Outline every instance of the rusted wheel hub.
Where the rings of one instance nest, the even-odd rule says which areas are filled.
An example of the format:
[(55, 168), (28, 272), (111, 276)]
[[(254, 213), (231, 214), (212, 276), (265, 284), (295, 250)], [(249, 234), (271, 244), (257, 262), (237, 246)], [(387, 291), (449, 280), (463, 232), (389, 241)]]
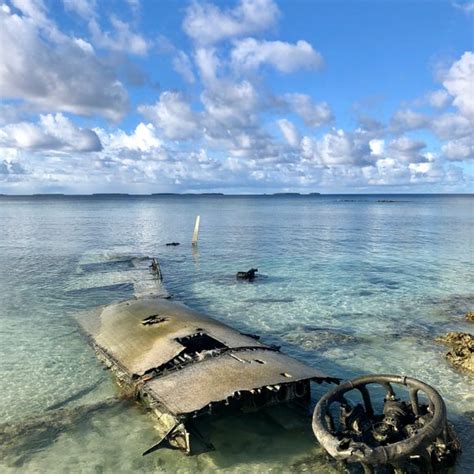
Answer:
[[(367, 472), (371, 472), (376, 465), (390, 465), (399, 472), (404, 470), (408, 465), (418, 466), (421, 472), (428, 472), (435, 467), (452, 465), (461, 447), (447, 421), (445, 403), (437, 391), (430, 386), (414, 378), (392, 375), (370, 375), (360, 377), (344, 383), (322, 397), (315, 408), (312, 425), (315, 436), (327, 452), (335, 459), (349, 463), (361, 463)], [(383, 387), (385, 394), (383, 400), (372, 400), (368, 385), (377, 385)], [(403, 389), (408, 399), (398, 398), (391, 384), (397, 385), (397, 390)], [(380, 407), (378, 413), (374, 407)]]

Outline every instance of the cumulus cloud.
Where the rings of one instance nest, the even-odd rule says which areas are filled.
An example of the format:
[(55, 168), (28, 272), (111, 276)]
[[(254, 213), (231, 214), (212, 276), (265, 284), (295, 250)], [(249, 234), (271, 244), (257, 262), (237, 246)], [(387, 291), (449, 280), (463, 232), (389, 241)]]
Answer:
[(100, 136), (105, 148), (112, 151), (120, 150), (146, 152), (155, 151), (161, 148), (163, 144), (161, 139), (158, 136), (156, 128), (151, 124), (147, 124), (140, 122), (133, 132), (128, 134), (122, 130), (117, 130), (116, 132), (108, 133), (101, 129), (96, 130), (99, 136)]
[(338, 167), (342, 165), (363, 166), (369, 163), (371, 151), (368, 142), (361, 139), (355, 134), (348, 133), (341, 129), (334, 129), (323, 135), (318, 141), (306, 135), (301, 142), (301, 151), (304, 158), (327, 167)]
[(305, 94), (291, 93), (284, 96), (291, 109), (301, 117), (307, 126), (313, 127), (317, 127), (331, 122), (334, 118), (333, 114), (330, 107), (326, 102), (316, 103), (313, 102), (311, 97)]
[(414, 111), (410, 109), (404, 109), (396, 112), (391, 119), (390, 126), (391, 130), (395, 133), (403, 133), (407, 131), (420, 129), (423, 128), (428, 127), (430, 122), (428, 117), (423, 114)]
[(211, 48), (198, 48), (195, 53), (195, 61), (200, 73), (201, 78), (206, 85), (212, 85), (216, 81), (217, 73), (218, 68), (221, 66), (220, 62), (216, 54), (215, 49)]
[(81, 17), (87, 20), (91, 19), (91, 18), (95, 17), (96, 13), (96, 0), (62, 0), (66, 11), (74, 12)]
[(25, 0), (16, 0), (16, 5), (22, 8), (23, 15), (14, 14), (8, 7), (0, 10), (0, 82), (0, 89), (4, 98), (21, 99), (47, 111), (58, 111), (75, 113), (81, 115), (100, 115), (115, 121), (123, 117), (128, 107), (128, 97), (123, 85), (118, 81), (113, 71), (103, 63), (91, 52), (78, 45), (75, 39), (64, 35), (46, 18), (46, 12), (40, 3), (30, 3)]
[(141, 35), (130, 30), (130, 25), (114, 16), (112, 16), (110, 20), (113, 30), (111, 31), (103, 31), (96, 20), (92, 19), (89, 23), (89, 27), (94, 43), (105, 49), (121, 52), (126, 52), (141, 56), (146, 55), (149, 48), (149, 44), (142, 35)]
[(296, 128), (293, 123), (286, 119), (279, 119), (277, 123), (283, 136), (290, 146), (295, 147), (299, 146), (301, 138)]
[(384, 154), (385, 146), (385, 140), (381, 139), (373, 139), (369, 141), (369, 145), (371, 154), (375, 156), (381, 156)]
[(413, 140), (407, 137), (403, 136), (391, 141), (388, 146), (387, 155), (391, 158), (395, 159), (399, 162), (417, 163), (427, 161), (426, 157), (421, 152), (426, 146), (425, 142), (418, 140)]
[(4, 147), (12, 147), (34, 151), (57, 151), (80, 152), (94, 152), (102, 150), (102, 145), (98, 136), (94, 131), (75, 126), (68, 118), (59, 113), (54, 115), (53, 114), (41, 115), (38, 123), (23, 122), (7, 125), (0, 129), (0, 144)]
[(22, 175), (27, 173), (23, 166), (19, 163), (14, 161), (6, 160), (2, 160), (0, 163), (0, 180), (6, 180), (16, 175)]
[(195, 78), (191, 61), (189, 57), (185, 52), (181, 51), (177, 51), (172, 61), (173, 67), (176, 72), (181, 75), (184, 80), (188, 83), (191, 84), (195, 83)]
[[(49, 111), (101, 116), (114, 120), (120, 119), (127, 107), (127, 94), (112, 68), (117, 68), (117, 61), (133, 60), (118, 53), (105, 58), (103, 49), (139, 55), (147, 54), (152, 44), (126, 23), (112, 16), (108, 31), (100, 21), (95, 0), (63, 0), (66, 8), (85, 20), (93, 39), (69, 36), (61, 32), (50, 19), (43, 3), (26, 0), (11, 0), (22, 13), (13, 13), (7, 6), (1, 14), (0, 38), (12, 51), (0, 65), (0, 86), (12, 100), (2, 106), (0, 130), (0, 177), (3, 188), (22, 179), (45, 189), (90, 190), (124, 190), (132, 192), (224, 189), (243, 190), (328, 188), (332, 190), (367, 189), (371, 186), (417, 186), (460, 183), (463, 179), (462, 166), (455, 163), (473, 159), (472, 118), (467, 85), (471, 79), (471, 57), (465, 54), (446, 69), (440, 89), (429, 92), (419, 101), (396, 111), (388, 124), (361, 117), (355, 130), (336, 128), (321, 132), (315, 128), (336, 122), (330, 104), (303, 93), (273, 93), (263, 75), (273, 70), (289, 73), (302, 69), (318, 69), (322, 56), (304, 39), (294, 43), (264, 40), (259, 35), (276, 24), (280, 12), (271, 0), (242, 0), (230, 7), (194, 1), (187, 10), (183, 27), (192, 41), (192, 50), (179, 50), (168, 40), (160, 39), (161, 51), (172, 56), (172, 68), (193, 86), (191, 96), (175, 90), (163, 91), (156, 102), (139, 106), (137, 111), (147, 118), (130, 128), (97, 127), (92, 130), (78, 126), (73, 117), (52, 113), (41, 115), (38, 121), (28, 121), (39, 107)], [(413, 138), (418, 129), (424, 129), (423, 136), (434, 133), (441, 144), (432, 154), (428, 152), (424, 141)], [(429, 105), (428, 113), (419, 113), (414, 107)], [(29, 108), (26, 112), (17, 107), (16, 99)]]
[(431, 122), (431, 127), (434, 132), (440, 139), (447, 140), (455, 138), (461, 138), (474, 133), (473, 125), (471, 121), (459, 114), (455, 113), (447, 113), (434, 117)]
[(446, 89), (454, 98), (453, 103), (459, 110), (462, 115), (471, 120), (474, 120), (474, 94), (473, 90), (474, 80), (474, 53), (470, 52), (465, 52), (460, 59), (453, 64), (447, 73), (444, 79), (443, 84)]
[(442, 146), (441, 150), (445, 158), (451, 161), (457, 161), (474, 160), (474, 135), (469, 135), (463, 138), (449, 141)]
[(223, 10), (211, 3), (201, 3), (194, 1), (187, 9), (185, 18), (183, 24), (183, 28), (187, 35), (197, 43), (203, 45), (209, 45), (227, 39), (256, 33), (267, 29), (274, 26), (279, 16), (279, 10), (273, 0), (241, 0), (234, 8)]
[(243, 40), (235, 42), (231, 55), (233, 67), (236, 69), (256, 69), (263, 64), (269, 64), (279, 71), (285, 73), (290, 73), (300, 69), (316, 69), (322, 65), (322, 57), (308, 42), (301, 40), (295, 44), (279, 41), (259, 41), (253, 38), (248, 38)]
[(450, 101), (450, 97), (446, 90), (441, 89), (434, 91), (430, 92), (427, 96), (428, 102), (432, 107), (439, 109), (443, 108), (448, 105), (449, 101)]
[[(150, 47), (150, 43), (139, 33), (132, 31), (130, 24), (121, 20), (114, 15), (110, 17), (111, 30), (105, 30), (99, 23), (99, 16), (97, 10), (97, 0), (62, 0), (65, 10), (72, 12), (78, 15), (87, 22), (89, 31), (96, 46), (113, 51), (128, 53), (141, 56), (146, 55)], [(128, 2), (133, 13), (137, 12), (139, 7), (138, 2)]]
[(151, 121), (157, 127), (162, 130), (165, 136), (172, 140), (184, 140), (189, 139), (196, 135), (198, 128), (198, 115), (192, 110), (190, 105), (181, 93), (177, 92), (166, 91), (161, 94), (159, 100), (153, 105), (143, 105), (139, 106), (138, 111)]

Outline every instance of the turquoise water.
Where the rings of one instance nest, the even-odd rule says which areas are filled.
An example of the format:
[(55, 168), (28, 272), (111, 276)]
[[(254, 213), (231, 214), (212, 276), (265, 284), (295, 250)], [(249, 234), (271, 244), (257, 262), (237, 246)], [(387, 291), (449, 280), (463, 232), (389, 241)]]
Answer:
[[(316, 445), (308, 423), (284, 431), (271, 413), (248, 417), (214, 420), (213, 440), (216, 451), (191, 458), (174, 451), (160, 451), (144, 458), (140, 454), (158, 438), (151, 419), (138, 405), (113, 399), (118, 394), (109, 373), (104, 371), (75, 324), (76, 312), (155, 290), (143, 256), (156, 256), (160, 259), (167, 289), (178, 299), (243, 331), (260, 334), (265, 341), (281, 345), (284, 351), (332, 375), (346, 378), (370, 372), (401, 373), (421, 378), (437, 387), (447, 402), (448, 411), (465, 445), (456, 472), (474, 472), (473, 424), (474, 408), (473, 379), (454, 370), (442, 359), (445, 348), (432, 342), (434, 337), (450, 330), (473, 331), (461, 315), (474, 308), (474, 196), (413, 196), (249, 197), (95, 197), (16, 198), (0, 197), (0, 465), (2, 472), (129, 472), (133, 470), (163, 472), (277, 472), (300, 471), (335, 472)], [(236, 282), (235, 272), (257, 266), (260, 276), (254, 283)], [(199, 249), (193, 251), (190, 245), (195, 215), (202, 215)], [(170, 240), (183, 243), (180, 247), (165, 247)], [(318, 386), (316, 395), (326, 389)]]

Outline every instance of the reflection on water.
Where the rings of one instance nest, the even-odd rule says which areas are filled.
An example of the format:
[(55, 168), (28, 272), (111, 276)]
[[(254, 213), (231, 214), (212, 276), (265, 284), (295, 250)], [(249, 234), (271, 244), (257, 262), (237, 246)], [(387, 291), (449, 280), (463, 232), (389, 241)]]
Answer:
[[(245, 332), (260, 334), (265, 342), (277, 344), (286, 352), (334, 376), (349, 377), (372, 372), (393, 372), (416, 376), (436, 386), (447, 401), (448, 411), (466, 445), (456, 472), (474, 471), (474, 451), (467, 441), (473, 438), (474, 387), (470, 378), (453, 370), (443, 359), (444, 347), (432, 343), (433, 337), (450, 330), (473, 331), (461, 316), (473, 307), (473, 197), (362, 197), (357, 199), (327, 196), (318, 198), (212, 197), (191, 198), (165, 197), (118, 199), (106, 198), (0, 199), (0, 394), (0, 434), (2, 471), (72, 472), (128, 472), (132, 470), (166, 472), (286, 472), (291, 471), (336, 472), (315, 444), (309, 422), (283, 430), (284, 414), (267, 413), (212, 420), (214, 452), (190, 458), (173, 451), (160, 451), (142, 458), (141, 453), (157, 441), (152, 420), (138, 405), (121, 401), (109, 373), (100, 365), (76, 326), (73, 315), (101, 304), (157, 291), (157, 285), (147, 269), (147, 256), (159, 256), (168, 291), (198, 310), (204, 311)], [(260, 275), (253, 283), (236, 281), (235, 272), (257, 267)], [(200, 245), (192, 249), (190, 242), (196, 214), (202, 218)], [(327, 388), (316, 386), (315, 398)], [(166, 247), (172, 241), (182, 242), (180, 246)]]

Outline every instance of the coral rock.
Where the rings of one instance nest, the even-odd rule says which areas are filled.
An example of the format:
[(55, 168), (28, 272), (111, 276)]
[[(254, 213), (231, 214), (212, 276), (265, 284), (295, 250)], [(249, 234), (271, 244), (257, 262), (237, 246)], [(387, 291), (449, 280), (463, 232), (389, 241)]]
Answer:
[(464, 318), (469, 321), (474, 322), (474, 311), (470, 311), (465, 314)]
[(474, 374), (474, 336), (468, 333), (456, 332), (450, 332), (444, 336), (437, 338), (437, 341), (445, 344), (449, 346), (450, 350), (446, 355), (446, 359), (456, 367), (459, 368), (464, 369)]

